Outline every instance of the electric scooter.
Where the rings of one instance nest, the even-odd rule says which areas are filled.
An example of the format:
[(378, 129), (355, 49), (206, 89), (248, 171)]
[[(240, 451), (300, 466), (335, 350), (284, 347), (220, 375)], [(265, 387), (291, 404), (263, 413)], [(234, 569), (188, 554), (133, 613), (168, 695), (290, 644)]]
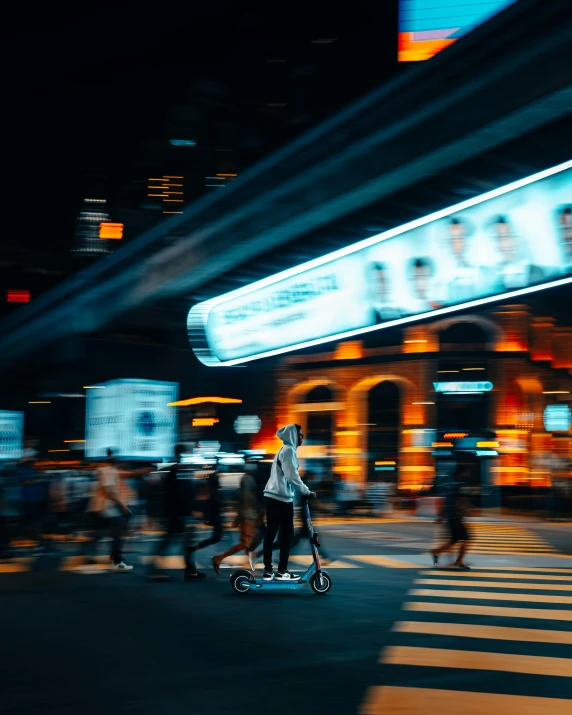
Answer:
[(307, 524), (313, 560), (306, 572), (299, 579), (287, 581), (274, 579), (266, 581), (256, 576), (255, 572), (244, 569), (240, 569), (230, 575), (230, 584), (235, 593), (243, 595), (255, 590), (264, 589), (274, 592), (296, 591), (301, 589), (308, 583), (316, 594), (322, 595), (328, 593), (332, 585), (331, 578), (327, 572), (322, 570), (318, 551), (319, 543), (319, 534), (314, 531), (307, 498), (304, 498), (303, 503), (304, 517)]

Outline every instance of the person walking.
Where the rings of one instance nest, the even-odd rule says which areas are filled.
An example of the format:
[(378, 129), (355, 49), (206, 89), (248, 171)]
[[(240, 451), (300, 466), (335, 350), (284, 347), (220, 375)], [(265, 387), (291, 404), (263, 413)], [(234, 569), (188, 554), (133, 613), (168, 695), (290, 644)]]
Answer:
[(92, 561), (94, 560), (97, 542), (105, 532), (110, 532), (112, 539), (112, 548), (110, 558), (112, 570), (127, 571), (133, 570), (133, 566), (127, 564), (122, 554), (123, 517), (130, 516), (130, 510), (120, 497), (120, 474), (115, 465), (112, 449), (107, 449), (107, 458), (96, 471), (97, 482), (94, 488), (88, 508), (89, 520), (92, 532), (92, 538), (85, 548)]
[(241, 479), (238, 503), (238, 511), (233, 526), (238, 526), (240, 530), (240, 542), (232, 546), (223, 553), (212, 557), (212, 563), (216, 573), (220, 574), (220, 565), (225, 558), (244, 550), (249, 558), (251, 569), (255, 570), (255, 560), (254, 551), (264, 536), (261, 530), (262, 517), (257, 494), (257, 483), (252, 473), (247, 471)]
[(467, 501), (464, 495), (466, 484), (463, 480), (469, 476), (466, 468), (458, 467), (452, 480), (444, 485), (444, 497), (440, 514), (437, 520), (438, 524), (446, 520), (449, 535), (448, 539), (443, 545), (431, 551), (434, 565), (438, 565), (439, 556), (453, 548), (456, 544), (460, 544), (458, 556), (452, 567), (462, 570), (470, 570), (469, 566), (464, 562), (464, 558), (470, 537), (465, 521), (465, 516), (467, 509)]
[(221, 542), (223, 530), (222, 515), (222, 498), (220, 492), (219, 474), (215, 469), (209, 476), (207, 482), (207, 486), (208, 494), (204, 511), (204, 515), (205, 523), (213, 528), (211, 536), (200, 541), (191, 548), (192, 552), (198, 551)]
[(185, 450), (183, 445), (176, 445), (175, 450), (176, 463), (172, 465), (164, 478), (163, 488), (164, 504), (164, 512), (166, 519), (166, 531), (159, 545), (155, 556), (152, 560), (148, 576), (152, 580), (164, 580), (168, 577), (157, 568), (156, 563), (157, 557), (165, 556), (174, 536), (182, 538), (183, 543), (185, 563), (184, 576), (185, 581), (197, 581), (206, 578), (206, 574), (198, 571), (195, 564), (191, 542), (193, 535), (193, 531), (188, 519), (189, 515), (197, 518), (194, 490), (191, 479), (181, 479), (181, 457)]
[(276, 580), (294, 580), (301, 577), (288, 571), (288, 562), (294, 528), (294, 512), (293, 505), (295, 488), (302, 496), (311, 497), (317, 496), (302, 481), (298, 472), (297, 448), (302, 445), (304, 437), (301, 426), (297, 424), (290, 424), (279, 429), (276, 433), (283, 443), (283, 447), (277, 453), (272, 464), (271, 474), (264, 491), (267, 526), (264, 542), (264, 567), (263, 580), (271, 580), (275, 577), (272, 566), (272, 555), (273, 545), (279, 529), (281, 533), (280, 557), (276, 576)]

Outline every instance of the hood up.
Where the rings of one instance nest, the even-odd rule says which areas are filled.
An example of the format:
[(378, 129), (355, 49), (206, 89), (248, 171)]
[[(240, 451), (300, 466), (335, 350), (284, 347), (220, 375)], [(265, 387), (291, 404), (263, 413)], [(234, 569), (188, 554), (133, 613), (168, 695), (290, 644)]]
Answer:
[(284, 444), (290, 446), (295, 450), (297, 449), (298, 445), (298, 430), (295, 424), (289, 424), (277, 430), (276, 435), (282, 440)]

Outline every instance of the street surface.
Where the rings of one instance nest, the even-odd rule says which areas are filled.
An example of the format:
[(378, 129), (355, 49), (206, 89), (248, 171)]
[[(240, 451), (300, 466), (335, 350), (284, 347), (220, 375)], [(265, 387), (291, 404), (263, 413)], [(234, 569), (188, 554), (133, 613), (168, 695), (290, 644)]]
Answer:
[[(546, 524), (514, 519), (495, 523), (478, 519), (472, 524), (473, 544), (466, 561), (473, 567), (470, 573), (434, 568), (426, 552), (439, 536), (439, 528), (427, 521), (406, 519), (330, 520), (316, 524), (333, 561), (327, 567), (334, 584), (327, 596), (316, 596), (310, 589), (288, 594), (251, 593), (242, 597), (231, 593), (227, 575), (246, 560), (239, 555), (219, 578), (210, 567), (210, 556), (226, 548), (229, 540), (196, 555), (198, 566), (209, 573), (205, 581), (185, 584), (176, 554), (163, 561), (173, 579), (165, 583), (149, 583), (143, 577), (145, 565), (156, 541), (129, 540), (126, 552), (135, 569), (129, 573), (109, 573), (105, 543), (100, 544), (101, 564), (88, 570), (80, 564), (77, 543), (57, 542), (49, 555), (31, 556), (23, 543), (20, 557), (0, 563), (1, 625), (5, 647), (2, 671), (2, 711), (10, 715), (113, 713), (179, 715), (286, 713), (295, 709), (304, 715), (445, 713), (542, 715), (572, 713), (572, 541), (570, 524)], [(299, 543), (290, 565), (299, 569), (309, 561), (307, 543)]]

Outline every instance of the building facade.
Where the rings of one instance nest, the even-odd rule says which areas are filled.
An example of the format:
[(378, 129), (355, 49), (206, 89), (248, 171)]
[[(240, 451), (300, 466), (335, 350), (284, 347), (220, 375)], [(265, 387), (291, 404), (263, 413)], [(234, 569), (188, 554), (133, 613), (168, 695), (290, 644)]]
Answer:
[[(558, 327), (552, 318), (533, 315), (526, 305), (509, 305), (482, 314), (457, 316), (405, 328), (400, 345), (368, 348), (360, 341), (338, 343), (334, 351), (308, 356), (293, 355), (283, 359), (277, 372), (278, 413), (263, 420), (267, 424), (300, 423), (307, 436), (306, 445), (299, 450), (303, 459), (329, 461), (329, 468), (345, 479), (362, 482), (378, 479), (396, 481), (401, 490), (416, 492), (431, 486), (440, 457), (453, 455), (468, 442), (473, 457), (486, 456), (492, 483), (504, 486), (549, 486), (554, 475), (568, 477), (572, 454), (572, 434), (568, 417), (572, 390), (572, 327)], [(546, 427), (546, 407), (555, 406), (560, 420)], [(257, 446), (275, 449), (270, 430), (257, 442)]]

